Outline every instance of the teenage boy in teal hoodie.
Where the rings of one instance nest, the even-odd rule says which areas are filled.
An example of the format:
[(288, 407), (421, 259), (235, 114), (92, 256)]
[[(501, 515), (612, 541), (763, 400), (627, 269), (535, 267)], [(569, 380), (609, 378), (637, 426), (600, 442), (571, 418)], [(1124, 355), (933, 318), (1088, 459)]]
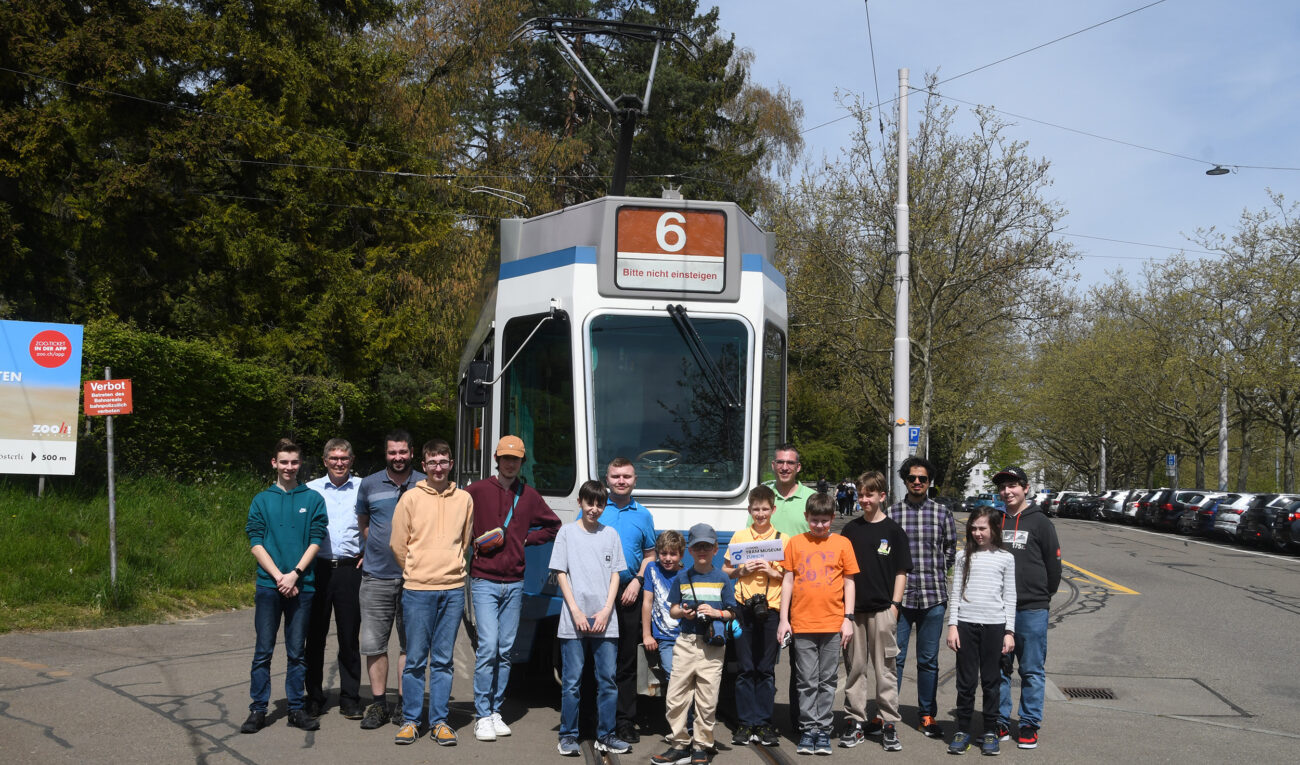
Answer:
[(255, 600), (255, 651), (250, 673), (250, 714), (241, 727), (241, 733), (255, 733), (264, 726), (270, 693), (270, 668), (277, 630), (283, 616), (287, 667), (285, 690), (289, 710), (288, 725), (306, 730), (317, 730), (320, 724), (305, 711), (305, 641), (314, 590), (314, 560), (328, 527), (328, 513), (320, 495), (299, 482), (297, 476), (301, 465), (300, 448), (289, 439), (280, 439), (272, 463), (277, 481), (256, 496), (250, 506), (245, 530), (250, 542), (251, 552), (258, 564)]

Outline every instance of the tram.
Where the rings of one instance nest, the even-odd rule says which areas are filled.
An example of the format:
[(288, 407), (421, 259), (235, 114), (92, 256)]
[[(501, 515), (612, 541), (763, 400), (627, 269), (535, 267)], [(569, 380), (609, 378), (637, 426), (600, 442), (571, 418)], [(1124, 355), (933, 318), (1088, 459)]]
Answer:
[[(528, 452), (521, 474), (566, 524), (578, 517), (577, 489), (587, 479), (603, 480), (607, 463), (620, 456), (633, 460), (638, 475), (634, 496), (653, 513), (657, 532), (707, 522), (717, 529), (721, 546), (747, 522), (747, 492), (771, 474), (766, 461), (785, 437), (787, 307), (785, 281), (773, 264), (775, 236), (764, 232), (735, 203), (687, 200), (670, 191), (662, 199), (609, 196), (532, 218), (501, 221), (499, 272), (459, 362), (456, 479), (463, 486), (494, 474), (493, 446), (504, 433), (520, 436)], [(527, 547), (523, 606), (513, 662), (546, 666), (562, 600), (548, 568), (550, 545)]]

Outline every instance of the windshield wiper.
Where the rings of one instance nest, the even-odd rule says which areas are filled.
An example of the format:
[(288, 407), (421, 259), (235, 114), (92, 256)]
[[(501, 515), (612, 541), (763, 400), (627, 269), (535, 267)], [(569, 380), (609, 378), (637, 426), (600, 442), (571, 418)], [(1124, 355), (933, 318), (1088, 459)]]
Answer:
[(726, 407), (732, 410), (738, 410), (742, 408), (740, 400), (727, 384), (719, 368), (700, 337), (684, 306), (669, 304), (667, 310), (684, 342), (685, 342), (710, 385)]

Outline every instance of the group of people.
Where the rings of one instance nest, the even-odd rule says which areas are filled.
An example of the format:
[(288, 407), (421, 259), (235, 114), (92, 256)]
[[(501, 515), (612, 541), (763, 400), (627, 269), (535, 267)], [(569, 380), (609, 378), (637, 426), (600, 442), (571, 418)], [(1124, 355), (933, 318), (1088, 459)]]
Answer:
[[(478, 635), (474, 679), (475, 737), (486, 742), (511, 733), (500, 713), (520, 611), (525, 546), (554, 541), (549, 564), (564, 601), (557, 632), (563, 664), (558, 752), (577, 756), (582, 672), (589, 663), (595, 678), (596, 747), (621, 754), (637, 741), (637, 656), (642, 647), (664, 681), (669, 748), (651, 758), (657, 765), (706, 765), (711, 759), (726, 640), (735, 646), (737, 725), (731, 743), (776, 745), (775, 668), (783, 646), (790, 646), (790, 708), (799, 754), (829, 754), (838, 663), (846, 665), (845, 721), (838, 744), (848, 749), (877, 736), (885, 751), (901, 750), (899, 693), (911, 635), (916, 635), (918, 729), (927, 737), (945, 737), (936, 717), (939, 642), (957, 652), (957, 720), (948, 750), (959, 755), (976, 743), (988, 755), (1011, 736), (1011, 673), (1019, 665), (1018, 747), (1035, 748), (1043, 714), (1048, 605), (1060, 581), (1060, 548), (1051, 522), (1026, 499), (1028, 480), (1021, 468), (1007, 468), (993, 477), (1008, 510), (972, 512), (960, 553), (953, 514), (928, 496), (935, 469), (925, 458), (910, 457), (901, 467), (906, 497), (887, 508), (887, 482), (880, 472), (866, 472), (854, 483), (854, 500), (863, 513), (832, 534), (838, 499), (801, 484), (799, 454), (792, 443), (777, 447), (771, 466), (776, 479), (748, 493), (749, 524), (730, 538), (736, 554), (717, 567), (718, 533), (706, 524), (656, 534), (652, 514), (634, 498), (636, 467), (624, 457), (609, 462), (603, 482), (587, 481), (578, 489), (579, 519), (565, 526), (519, 474), (527, 453), (520, 438), (503, 436), (496, 448), (497, 474), (461, 489), (449, 480), (453, 459), (446, 441), (429, 441), (422, 450), (424, 473), (413, 470), (410, 436), (396, 431), (385, 442), (387, 468), (359, 481), (351, 475), (352, 449), (342, 438), (325, 444), (326, 477), (299, 485), (300, 449), (285, 440), (273, 459), (277, 482), (255, 497), (246, 528), (258, 570), (250, 714), (241, 731), (252, 734), (265, 725), (271, 652), (281, 616), (286, 626), (288, 725), (314, 730), (326, 700), (321, 685), (325, 638), (333, 611), (339, 644), (340, 712), (366, 729), (397, 722), (396, 743), (411, 743), (425, 731), (441, 746), (457, 743), (447, 718), (455, 641), (468, 581)], [(388, 637), (396, 624), (403, 663), (397, 708), (386, 707)], [(365, 655), (373, 700), (363, 707), (359, 692), (359, 655)], [(983, 690), (983, 729), (970, 729), (976, 685)]]
[[(518, 478), (527, 453), (520, 438), (505, 435), (496, 445), (496, 474), (462, 490), (450, 480), (453, 462), (450, 444), (437, 438), (422, 445), (418, 471), (409, 433), (389, 432), (384, 441), (385, 468), (361, 479), (351, 474), (355, 453), (346, 439), (332, 439), (324, 445), (325, 476), (301, 485), (301, 447), (286, 439), (278, 443), (272, 463), (277, 482), (254, 497), (245, 529), (258, 567), (255, 601), (256, 644), (250, 676), (250, 712), (240, 732), (254, 734), (266, 724), (271, 657), (282, 621), (287, 665), (285, 686), (289, 726), (315, 731), (326, 701), (323, 683), (324, 651), (332, 615), (337, 632), (340, 714), (368, 730), (397, 723), (396, 744), (411, 744), (425, 731), (441, 746), (457, 744), (457, 734), (447, 721), (453, 669), (453, 649), (465, 605), (465, 586), (468, 581), (478, 635), (474, 676), (475, 738), (488, 741), (512, 733), (500, 714), (522, 602), (525, 547), (554, 540), (562, 524), (538, 493)], [(392, 708), (387, 704), (389, 641), (395, 626), (399, 643), (398, 700)], [(365, 657), (370, 703), (361, 698), (361, 656)]]

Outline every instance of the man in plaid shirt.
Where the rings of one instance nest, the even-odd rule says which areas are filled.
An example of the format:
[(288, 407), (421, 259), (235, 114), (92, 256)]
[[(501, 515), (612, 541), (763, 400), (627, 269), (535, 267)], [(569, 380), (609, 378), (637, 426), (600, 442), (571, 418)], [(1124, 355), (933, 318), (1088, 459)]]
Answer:
[(928, 498), (928, 493), (935, 471), (934, 466), (924, 458), (910, 457), (901, 464), (900, 475), (907, 488), (906, 496), (890, 508), (889, 515), (907, 534), (913, 565), (912, 571), (907, 578), (897, 628), (898, 653), (896, 663), (900, 691), (909, 640), (913, 631), (917, 634), (916, 646), (919, 728), (927, 737), (943, 739), (943, 730), (935, 720), (939, 648), (943, 630), (947, 599), (947, 571), (954, 565), (956, 549), (956, 524), (949, 509)]

